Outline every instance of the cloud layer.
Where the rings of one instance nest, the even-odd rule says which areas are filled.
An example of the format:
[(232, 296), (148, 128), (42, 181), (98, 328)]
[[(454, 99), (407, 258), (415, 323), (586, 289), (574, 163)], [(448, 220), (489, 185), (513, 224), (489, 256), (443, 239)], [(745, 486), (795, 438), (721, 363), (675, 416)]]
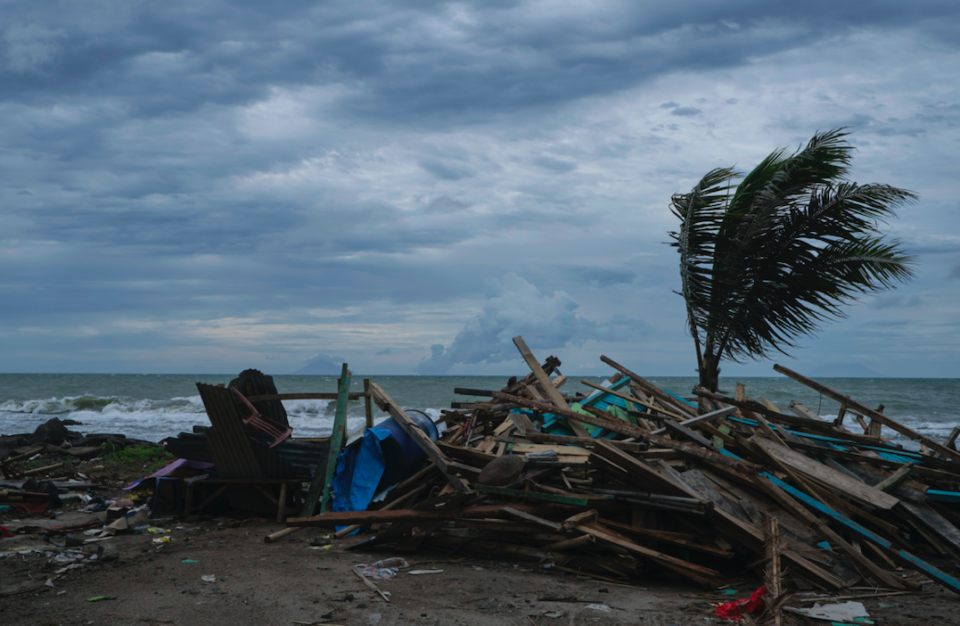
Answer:
[[(960, 376), (955, 357), (960, 216), (955, 165), (960, 138), (960, 8), (949, 2), (770, 2), (590, 3), (512, 0), (478, 3), (360, 1), (356, 3), (103, 2), (5, 3), (0, 15), (0, 371), (234, 372), (250, 366), (274, 373), (297, 371), (320, 351), (345, 357), (357, 373), (511, 372), (517, 358), (508, 338), (522, 333), (530, 345), (559, 355), (573, 370), (601, 371), (596, 354), (615, 350), (642, 371), (689, 374), (692, 368), (673, 252), (662, 244), (674, 224), (668, 200), (715, 166), (750, 167), (777, 146), (795, 147), (819, 130), (845, 125), (853, 130), (855, 180), (894, 184), (917, 192), (922, 200), (887, 227), (921, 258), (918, 281), (858, 308), (808, 342), (798, 366), (855, 357), (883, 374)], [(769, 373), (767, 363), (737, 371)]]

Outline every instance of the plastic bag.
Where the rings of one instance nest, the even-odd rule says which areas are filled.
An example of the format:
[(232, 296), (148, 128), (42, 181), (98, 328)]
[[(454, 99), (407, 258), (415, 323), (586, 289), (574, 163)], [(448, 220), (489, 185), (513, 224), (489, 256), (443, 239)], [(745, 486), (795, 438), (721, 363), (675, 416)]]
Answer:
[(765, 586), (761, 586), (751, 594), (750, 598), (743, 599), (722, 604), (716, 607), (715, 616), (719, 618), (739, 621), (745, 612), (751, 615), (762, 613), (765, 608), (763, 597), (766, 591)]
[(358, 565), (357, 570), (365, 577), (377, 580), (382, 580), (391, 578), (396, 576), (399, 570), (410, 566), (402, 557), (393, 557), (391, 558), (382, 560), (369, 565), (365, 564)]

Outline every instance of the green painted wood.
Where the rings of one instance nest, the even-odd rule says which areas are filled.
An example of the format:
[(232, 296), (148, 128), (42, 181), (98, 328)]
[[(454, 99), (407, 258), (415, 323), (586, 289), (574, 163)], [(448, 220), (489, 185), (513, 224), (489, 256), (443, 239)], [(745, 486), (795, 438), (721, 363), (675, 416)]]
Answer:
[(345, 433), (346, 416), (351, 376), (346, 363), (343, 363), (339, 385), (334, 423), (330, 438), (326, 466), (318, 465), (309, 490), (301, 509), (301, 517), (313, 517), (319, 501), (321, 513), (327, 512), (329, 503), (331, 484), (335, 472), (337, 459), (344, 441)]

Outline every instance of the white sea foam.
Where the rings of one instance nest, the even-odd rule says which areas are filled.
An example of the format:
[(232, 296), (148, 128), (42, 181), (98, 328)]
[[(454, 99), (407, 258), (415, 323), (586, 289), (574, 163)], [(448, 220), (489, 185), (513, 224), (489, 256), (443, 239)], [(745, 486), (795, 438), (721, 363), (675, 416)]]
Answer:
[[(12, 400), (0, 404), (0, 434), (32, 433), (37, 427), (53, 417), (80, 422), (81, 426), (69, 426), (71, 430), (83, 433), (121, 433), (133, 438), (154, 441), (183, 432), (192, 432), (194, 425), (210, 426), (201, 398), (197, 395), (163, 400), (86, 396), (55, 398), (22, 401)], [(329, 436), (334, 422), (335, 400), (285, 400), (283, 404), (296, 438), (312, 438)], [(347, 423), (348, 433), (362, 428), (365, 423), (364, 406), (358, 402), (348, 404)], [(427, 413), (435, 420), (441, 415), (439, 409), (426, 409)], [(377, 421), (385, 418), (380, 414)]]

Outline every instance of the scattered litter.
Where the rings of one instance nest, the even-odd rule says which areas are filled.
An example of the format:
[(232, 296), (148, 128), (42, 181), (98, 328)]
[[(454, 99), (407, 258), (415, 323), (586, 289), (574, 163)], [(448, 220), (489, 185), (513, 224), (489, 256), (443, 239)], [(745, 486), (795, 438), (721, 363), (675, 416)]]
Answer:
[(399, 557), (394, 557), (387, 559), (378, 561), (370, 565), (364, 564), (357, 565), (357, 571), (364, 577), (376, 580), (383, 580), (395, 577), (398, 573), (399, 569), (403, 569), (409, 567), (409, 563), (404, 559)]
[(201, 580), (208, 583), (212, 583), (216, 582), (216, 576), (214, 575), (201, 575)]
[(93, 602), (116, 599), (116, 598), (112, 596), (103, 595), (99, 596), (89, 597), (87, 601), (92, 602)]
[(784, 607), (785, 611), (816, 619), (838, 623), (873, 624), (868, 612), (862, 602), (848, 601), (844, 603), (819, 605), (819, 603), (810, 608), (800, 609), (789, 607)]
[(199, 563), (199, 561), (191, 559), (185, 559), (181, 560), (181, 563)]
[(414, 570), (406, 573), (409, 575), (423, 575), (436, 574), (443, 573), (444, 570), (440, 569), (434, 569), (432, 570)]

